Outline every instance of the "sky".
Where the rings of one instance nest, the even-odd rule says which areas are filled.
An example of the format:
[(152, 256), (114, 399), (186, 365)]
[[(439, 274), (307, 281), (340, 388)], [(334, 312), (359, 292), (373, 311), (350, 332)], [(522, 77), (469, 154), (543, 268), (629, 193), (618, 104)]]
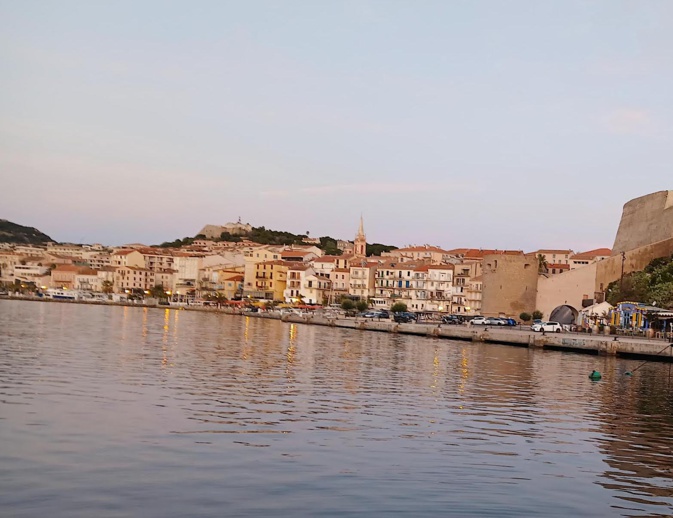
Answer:
[(673, 3), (668, 0), (535, 0), (281, 1), (72, 1), (0, 0), (0, 218), (38, 228), (58, 241), (115, 245), (133, 242), (154, 244), (196, 234), (204, 225), (240, 220), (256, 226), (352, 240), (362, 214), (369, 243), (533, 250), (548, 248), (585, 250), (612, 245), (624, 203), (638, 196), (673, 188)]

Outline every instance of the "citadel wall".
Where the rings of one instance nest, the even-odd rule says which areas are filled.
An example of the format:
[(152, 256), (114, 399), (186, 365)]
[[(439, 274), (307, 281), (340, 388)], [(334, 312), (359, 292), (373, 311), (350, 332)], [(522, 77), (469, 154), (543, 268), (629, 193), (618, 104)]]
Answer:
[(484, 256), (483, 262), (482, 307), (482, 315), (487, 316), (498, 316), (503, 315), (518, 319), (521, 312), (532, 313), (536, 308), (537, 287), (538, 279), (538, 261), (535, 254), (521, 255), (513, 255), (495, 254)]

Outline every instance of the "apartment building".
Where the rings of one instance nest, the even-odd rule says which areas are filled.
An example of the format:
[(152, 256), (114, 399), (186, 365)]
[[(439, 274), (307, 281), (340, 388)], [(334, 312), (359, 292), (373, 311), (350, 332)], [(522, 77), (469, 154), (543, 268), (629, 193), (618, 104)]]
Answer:
[(257, 263), (255, 266), (255, 289), (249, 295), (251, 298), (274, 301), (285, 301), (284, 292), (287, 286), (287, 275), (288, 269), (294, 264), (291, 262), (279, 260)]

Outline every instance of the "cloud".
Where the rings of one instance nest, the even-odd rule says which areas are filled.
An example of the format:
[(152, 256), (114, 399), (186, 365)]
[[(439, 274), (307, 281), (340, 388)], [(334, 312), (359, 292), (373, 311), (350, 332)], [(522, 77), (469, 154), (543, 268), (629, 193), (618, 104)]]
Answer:
[(609, 131), (618, 134), (642, 134), (651, 127), (651, 118), (647, 111), (640, 109), (634, 109), (623, 108), (612, 111), (606, 118), (606, 124)]

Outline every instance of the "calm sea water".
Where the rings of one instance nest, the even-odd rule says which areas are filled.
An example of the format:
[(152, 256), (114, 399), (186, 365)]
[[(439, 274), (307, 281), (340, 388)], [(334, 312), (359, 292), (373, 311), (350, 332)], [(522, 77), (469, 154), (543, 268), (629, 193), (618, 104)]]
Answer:
[[(630, 378), (622, 374), (640, 364), (629, 360), (291, 324), (275, 321), (197, 312), (0, 300), (0, 515), (15, 517), (69, 517), (372, 516), (673, 516), (673, 398), (669, 364), (648, 363)], [(595, 368), (605, 375), (601, 382), (590, 382), (588, 375)]]

